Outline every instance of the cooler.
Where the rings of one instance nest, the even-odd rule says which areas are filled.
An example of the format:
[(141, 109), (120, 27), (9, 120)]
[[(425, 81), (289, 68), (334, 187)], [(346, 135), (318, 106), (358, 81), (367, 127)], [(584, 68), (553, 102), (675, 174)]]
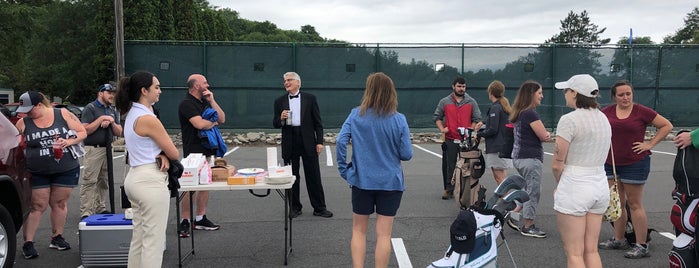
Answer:
[(83, 219), (79, 224), (79, 244), (81, 261), (84, 267), (103, 267), (126, 266), (128, 262), (128, 255), (132, 234), (132, 220), (124, 218), (124, 214), (96, 214)]

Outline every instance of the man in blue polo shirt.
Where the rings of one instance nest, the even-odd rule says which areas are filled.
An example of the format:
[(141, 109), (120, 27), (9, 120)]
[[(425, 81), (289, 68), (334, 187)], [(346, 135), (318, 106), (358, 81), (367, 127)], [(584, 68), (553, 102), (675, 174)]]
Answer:
[(113, 106), (116, 88), (110, 84), (104, 84), (99, 87), (97, 98), (92, 102), (85, 106), (82, 114), (81, 121), (87, 132), (87, 137), (84, 141), (85, 149), (85, 154), (83, 160), (84, 169), (80, 187), (80, 214), (82, 219), (94, 214), (101, 214), (110, 213), (106, 208), (105, 196), (108, 189), (107, 151), (106, 153), (107, 144), (112, 142), (113, 136), (122, 136), (123, 129), (119, 122), (117, 112)]

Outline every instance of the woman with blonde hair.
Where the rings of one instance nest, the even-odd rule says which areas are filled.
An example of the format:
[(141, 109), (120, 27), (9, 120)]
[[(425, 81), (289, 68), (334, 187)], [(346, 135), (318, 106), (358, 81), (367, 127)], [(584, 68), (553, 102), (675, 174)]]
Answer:
[(17, 121), (16, 126), (23, 137), (26, 145), (25, 154), (27, 161), (27, 170), (31, 173), (32, 193), (30, 211), (22, 228), (25, 241), (22, 248), (24, 257), (30, 259), (40, 256), (34, 246), (34, 238), (42, 217), (47, 208), (51, 208), (50, 218), (52, 234), (49, 248), (61, 251), (71, 249), (70, 244), (64, 239), (63, 234), (66, 221), (68, 201), (72, 191), (78, 184), (80, 169), (79, 156), (72, 153), (69, 147), (80, 144), (87, 137), (87, 132), (77, 117), (65, 109), (53, 108), (47, 98), (41, 93), (34, 91), (28, 91), (20, 96), (20, 104), (16, 111), (18, 113), (25, 113), (27, 116)]
[[(397, 93), (391, 78), (382, 73), (375, 73), (368, 76), (364, 95), (360, 106), (353, 109), (343, 125), (337, 139), (337, 154), (338, 169), (341, 176), (351, 186), (352, 198), (353, 222), (351, 244), (352, 263), (355, 268), (364, 266), (366, 251), (366, 234), (370, 215), (376, 212), (376, 230), (375, 267), (388, 267), (391, 251), (391, 237), (393, 221), (399, 207), (405, 186), (401, 162), (410, 160), (413, 154), (409, 129), (405, 116), (397, 111)], [(352, 153), (351, 162), (347, 163), (347, 148), (351, 139)]]
[(506, 125), (510, 124), (508, 117), (512, 110), (508, 99), (504, 96), (505, 88), (504, 84), (496, 79), (490, 83), (487, 89), (488, 94), (491, 104), (486, 114), (484, 129), (478, 130), (478, 138), (485, 137), (485, 160), (487, 166), (491, 168), (495, 180), (498, 185), (507, 177), (507, 169), (512, 167), (512, 161), (508, 158), (501, 158), (500, 153), (504, 151), (507, 144), (507, 129)]

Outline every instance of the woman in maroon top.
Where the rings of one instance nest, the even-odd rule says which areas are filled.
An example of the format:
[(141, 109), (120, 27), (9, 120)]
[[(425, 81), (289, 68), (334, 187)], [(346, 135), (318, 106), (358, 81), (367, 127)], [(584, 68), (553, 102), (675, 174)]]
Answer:
[[(622, 207), (628, 203), (630, 210), (632, 222), (636, 237), (636, 243), (631, 246), (624, 236), (627, 220), (626, 210), (622, 209), (622, 215), (614, 224), (614, 237), (599, 244), (600, 249), (630, 249), (624, 256), (628, 258), (641, 258), (649, 256), (647, 243), (647, 216), (642, 202), (644, 183), (645, 185), (650, 169), (650, 161), (651, 149), (669, 134), (673, 127), (669, 121), (655, 111), (645, 106), (633, 102), (633, 87), (628, 81), (618, 81), (611, 88), (612, 99), (617, 103), (606, 107), (601, 111), (608, 117), (612, 130), (612, 145), (617, 174), (619, 181), (618, 187)], [(656, 135), (648, 141), (644, 139), (647, 125), (653, 125), (657, 130)], [(609, 179), (613, 178), (611, 154), (605, 164), (605, 169)]]

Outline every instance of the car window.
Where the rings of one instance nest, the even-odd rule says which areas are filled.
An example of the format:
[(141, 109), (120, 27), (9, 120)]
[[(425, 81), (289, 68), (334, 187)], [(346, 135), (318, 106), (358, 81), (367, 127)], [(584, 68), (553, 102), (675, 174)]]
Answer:
[[(0, 116), (0, 137), (4, 137), (0, 141), (0, 160), (2, 163), (6, 163), (11, 149), (18, 147), (20, 139), (19, 132), (15, 126), (9, 121), (9, 119), (3, 116)], [(13, 137), (15, 138), (8, 138)]]

